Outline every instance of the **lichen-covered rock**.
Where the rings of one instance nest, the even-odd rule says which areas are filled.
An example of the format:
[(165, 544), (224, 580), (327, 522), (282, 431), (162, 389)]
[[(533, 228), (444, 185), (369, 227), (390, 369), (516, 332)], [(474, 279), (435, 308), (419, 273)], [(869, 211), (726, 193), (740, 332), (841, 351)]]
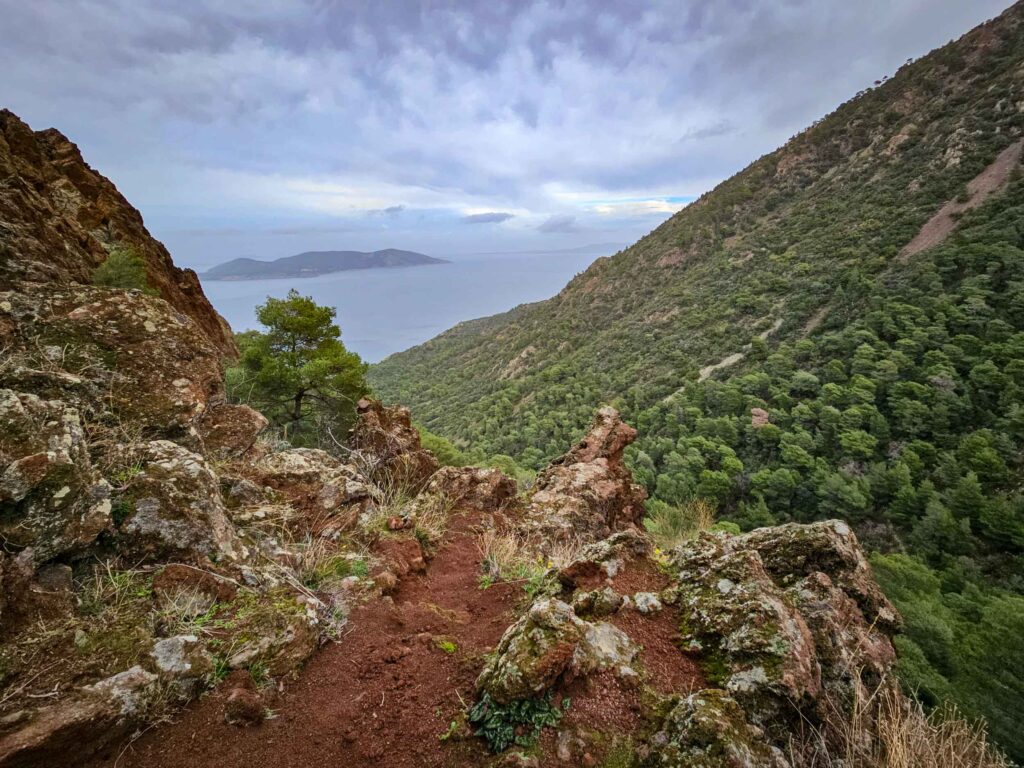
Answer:
[(678, 595), (683, 636), (702, 657), (710, 677), (740, 703), (752, 722), (764, 727), (770, 739), (781, 739), (796, 717), (815, 724), (850, 707), (855, 700), (865, 701), (890, 677), (895, 658), (891, 635), (899, 625), (899, 616), (879, 590), (854, 534), (847, 525), (836, 520), (806, 525), (787, 525), (736, 535), (707, 533), (675, 550), (671, 559), (679, 579), (673, 590)]
[(227, 516), (220, 497), (218, 480), (203, 458), (170, 441), (160, 440), (144, 444), (137, 453), (141, 471), (131, 479), (117, 501), (123, 517), (119, 526), (119, 548), (135, 557), (148, 560), (234, 560), (244, 555), (244, 548)]
[(623, 462), (623, 450), (636, 438), (636, 430), (622, 422), (616, 409), (605, 407), (600, 410), (588, 434), (575, 446), (538, 475), (534, 492), (530, 500), (529, 515), (546, 536), (562, 540), (570, 539), (599, 540), (616, 531), (638, 526), (644, 514), (645, 490), (632, 482), (632, 475)]
[(444, 497), (451, 504), (464, 505), (480, 511), (492, 512), (504, 509), (515, 500), (517, 493), (516, 482), (497, 469), (474, 467), (455, 467), (445, 466), (435, 472), (424, 490), (425, 495), (433, 497)]
[(559, 600), (550, 598), (536, 601), (522, 618), (506, 630), (493, 656), (478, 678), (477, 687), (481, 693), (488, 693), (495, 702), (504, 703), (536, 696), (551, 688), (561, 678), (570, 678), (606, 668), (614, 668), (625, 672), (638, 651), (622, 631), (607, 623), (590, 623), (577, 617), (571, 606)]
[(350, 442), (353, 448), (362, 452), (371, 480), (395, 483), (419, 490), (439, 468), (439, 463), (432, 453), (422, 447), (419, 433), (412, 424), (409, 409), (398, 406), (387, 407), (378, 401), (363, 398), (357, 405), (358, 420), (351, 433)]
[(79, 690), (62, 701), (31, 713), (28, 721), (16, 730), (0, 737), (0, 764), (8, 768), (28, 768), (45, 765), (66, 765), (69, 754), (81, 758), (126, 734), (145, 714), (157, 693), (158, 676), (136, 666)]
[(110, 523), (110, 487), (92, 466), (84, 432), (78, 412), (61, 401), (43, 400), (34, 395), (0, 389), (0, 535), (8, 547), (32, 549), (34, 558), (40, 563), (59, 555), (80, 551), (92, 543)]
[(219, 403), (206, 411), (198, 426), (198, 430), (203, 440), (204, 449), (207, 456), (222, 459), (242, 456), (252, 449), (259, 434), (265, 430), (269, 422), (262, 414), (248, 406)]
[(609, 587), (598, 590), (576, 591), (572, 597), (572, 606), (577, 615), (595, 618), (599, 618), (610, 615), (619, 610), (623, 603), (623, 597)]
[(340, 460), (323, 450), (308, 448), (292, 448), (273, 452), (261, 458), (256, 466), (262, 477), (265, 484), (275, 488), (285, 487), (300, 483), (319, 483), (324, 476), (340, 469), (344, 465)]
[[(103, 421), (140, 427), (149, 435), (189, 442), (198, 449), (202, 442), (195, 428), (211, 401), (223, 402), (222, 354), (188, 316), (176, 311), (162, 299), (135, 291), (122, 291), (83, 285), (35, 284), (0, 293), (0, 343), (9, 354), (41, 368), (42, 362), (33, 360), (52, 346), (59, 351), (59, 358), (47, 364), (82, 382), (69, 393), (77, 407)], [(6, 371), (0, 377), (6, 382)]]
[(821, 674), (812, 638), (804, 619), (767, 574), (756, 551), (729, 546), (734, 543), (723, 535), (706, 534), (676, 551), (674, 563), (679, 569), (679, 591), (683, 640), (707, 659), (719, 684), (731, 692), (740, 703), (761, 718), (772, 717), (780, 707), (812, 702), (820, 692)]
[(789, 768), (789, 764), (780, 750), (766, 743), (761, 730), (749, 724), (742, 709), (725, 691), (710, 689), (687, 696), (674, 706), (650, 741), (650, 755), (646, 765), (663, 768)]

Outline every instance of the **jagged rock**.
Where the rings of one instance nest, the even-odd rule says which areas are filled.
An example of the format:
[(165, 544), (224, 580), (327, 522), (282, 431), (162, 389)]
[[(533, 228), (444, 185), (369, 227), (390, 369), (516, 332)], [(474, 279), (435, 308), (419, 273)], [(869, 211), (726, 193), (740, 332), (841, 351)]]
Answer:
[(0, 764), (7, 768), (32, 768), (43, 765), (65, 765), (69, 754), (83, 759), (96, 750), (126, 734), (145, 714), (156, 693), (157, 676), (137, 666), (81, 689), (59, 703), (44, 707), (30, 714), (29, 719), (16, 730), (0, 738)]
[(722, 690), (703, 690), (681, 700), (668, 714), (658, 730), (650, 740), (651, 756), (646, 764), (663, 768), (790, 768), (781, 751), (765, 742), (761, 731), (747, 722), (744, 712), (736, 702)]
[(378, 401), (363, 398), (357, 405), (358, 420), (351, 433), (350, 442), (353, 448), (362, 452), (369, 467), (370, 480), (384, 481), (421, 489), (440, 466), (432, 453), (422, 448), (418, 431), (412, 426), (410, 411), (406, 408), (398, 406), (387, 407)]
[(772, 718), (783, 706), (802, 706), (814, 701), (821, 690), (821, 673), (810, 631), (802, 617), (768, 575), (756, 551), (743, 548), (739, 543), (724, 535), (705, 534), (676, 551), (674, 563), (679, 569), (679, 589), (683, 640), (702, 654), (716, 671), (716, 682), (724, 687), (746, 708), (760, 718)]
[(516, 482), (497, 469), (474, 467), (455, 467), (445, 466), (435, 472), (423, 492), (426, 496), (443, 497), (454, 505), (465, 505), (481, 511), (492, 512), (503, 509), (516, 499), (517, 489)]
[(232, 510), (244, 506), (256, 505), (267, 501), (267, 495), (261, 487), (247, 478), (220, 474), (219, 478), (222, 497), (226, 506)]
[(131, 479), (118, 499), (119, 508), (123, 510), (124, 517), (119, 526), (119, 548), (135, 557), (150, 560), (166, 560), (171, 559), (200, 560), (237, 559), (243, 555), (244, 550), (228, 518), (219, 494), (219, 482), (203, 458), (170, 441), (160, 440), (147, 443), (138, 450), (141, 472)]
[(203, 684), (208, 675), (213, 672), (214, 665), (212, 658), (195, 635), (181, 635), (158, 640), (150, 652), (156, 672), (174, 696), (183, 701), (191, 697)]
[(621, 672), (631, 672), (627, 666), (639, 651), (621, 630), (607, 623), (590, 623), (577, 617), (571, 606), (557, 599), (550, 598), (536, 601), (526, 614), (505, 632), (493, 656), (478, 678), (477, 687), (481, 693), (487, 692), (495, 702), (505, 703), (538, 695), (552, 687), (558, 679), (587, 674), (605, 668), (616, 668)]
[(268, 425), (268, 420), (260, 413), (245, 405), (236, 405), (221, 403), (207, 410), (198, 426), (203, 442), (206, 454), (214, 458), (232, 458), (242, 456), (252, 448), (258, 436)]
[(110, 523), (110, 487), (92, 466), (82, 425), (77, 411), (60, 401), (43, 400), (34, 395), (0, 389), (0, 536), (10, 548), (32, 548), (35, 559), (40, 563), (59, 555), (80, 551), (92, 543)]
[(559, 539), (580, 538), (594, 540), (603, 539), (613, 532), (638, 526), (644, 514), (645, 490), (633, 483), (631, 474), (623, 462), (623, 450), (636, 438), (636, 430), (622, 422), (616, 409), (605, 407), (600, 410), (588, 434), (573, 448), (538, 475), (528, 513), (547, 536)]
[[(211, 401), (223, 401), (222, 355), (190, 317), (174, 310), (164, 300), (135, 291), (121, 291), (82, 285), (31, 285), (0, 293), (0, 344), (14, 357), (26, 360), (24, 367), (55, 367), (84, 383), (69, 389), (69, 398), (78, 408), (103, 420), (141, 427), (148, 435), (176, 439), (201, 450), (201, 439), (194, 429)], [(37, 361), (40, 347), (44, 352), (52, 346), (60, 351), (55, 361)], [(0, 385), (8, 381), (9, 374), (25, 380), (23, 372), (0, 372)]]
[(205, 298), (194, 271), (175, 268), (165, 247), (150, 236), (138, 211), (129, 204), (110, 181), (88, 166), (76, 146), (54, 128), (35, 132), (9, 110), (0, 110), (0, 220), (5, 224), (0, 231), (0, 284), (22, 279), (38, 284), (91, 283), (93, 270), (106, 259), (108, 250), (114, 246), (129, 247), (145, 262), (148, 283), (174, 308), (174, 313), (188, 316), (221, 356), (236, 354), (230, 329)]

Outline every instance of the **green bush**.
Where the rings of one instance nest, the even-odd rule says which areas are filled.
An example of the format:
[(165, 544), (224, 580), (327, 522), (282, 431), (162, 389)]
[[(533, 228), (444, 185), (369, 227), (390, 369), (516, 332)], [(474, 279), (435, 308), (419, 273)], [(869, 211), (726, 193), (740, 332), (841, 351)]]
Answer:
[(145, 261), (132, 249), (127, 247), (115, 247), (109, 254), (106, 260), (93, 271), (93, 284), (104, 287), (139, 290), (149, 295), (157, 295), (157, 291), (148, 283)]

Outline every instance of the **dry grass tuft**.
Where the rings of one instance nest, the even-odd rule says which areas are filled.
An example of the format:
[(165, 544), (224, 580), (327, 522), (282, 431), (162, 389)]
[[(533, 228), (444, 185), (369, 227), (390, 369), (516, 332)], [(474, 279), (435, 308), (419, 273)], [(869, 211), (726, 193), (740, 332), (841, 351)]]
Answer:
[(644, 527), (662, 550), (672, 549), (696, 537), (700, 532), (710, 529), (715, 523), (715, 506), (706, 500), (698, 498), (677, 507), (665, 504), (658, 504), (650, 509), (644, 520)]
[(1011, 762), (990, 743), (983, 723), (966, 720), (952, 705), (926, 714), (920, 703), (904, 696), (892, 685), (883, 684), (869, 698), (858, 697), (853, 704), (853, 713), (833, 707), (824, 726), (809, 729), (794, 739), (790, 749), (790, 763), (801, 768), (829, 768), (838, 764), (851, 768), (1011, 768)]

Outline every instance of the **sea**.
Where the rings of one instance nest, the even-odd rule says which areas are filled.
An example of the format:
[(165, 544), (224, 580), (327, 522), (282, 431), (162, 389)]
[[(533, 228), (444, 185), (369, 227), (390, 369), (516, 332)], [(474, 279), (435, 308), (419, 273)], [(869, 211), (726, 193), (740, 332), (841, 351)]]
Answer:
[(269, 297), (284, 297), (291, 288), (337, 310), (337, 319), (346, 347), (371, 363), (421, 343), (463, 321), (504, 312), (520, 304), (538, 301), (555, 295), (574, 276), (585, 269), (596, 257), (593, 253), (553, 252), (508, 253), (443, 256), (451, 263), (421, 266), (344, 271), (315, 277), (244, 281), (203, 281), (204, 292), (220, 314), (225, 317), (235, 331), (259, 328), (254, 308)]

